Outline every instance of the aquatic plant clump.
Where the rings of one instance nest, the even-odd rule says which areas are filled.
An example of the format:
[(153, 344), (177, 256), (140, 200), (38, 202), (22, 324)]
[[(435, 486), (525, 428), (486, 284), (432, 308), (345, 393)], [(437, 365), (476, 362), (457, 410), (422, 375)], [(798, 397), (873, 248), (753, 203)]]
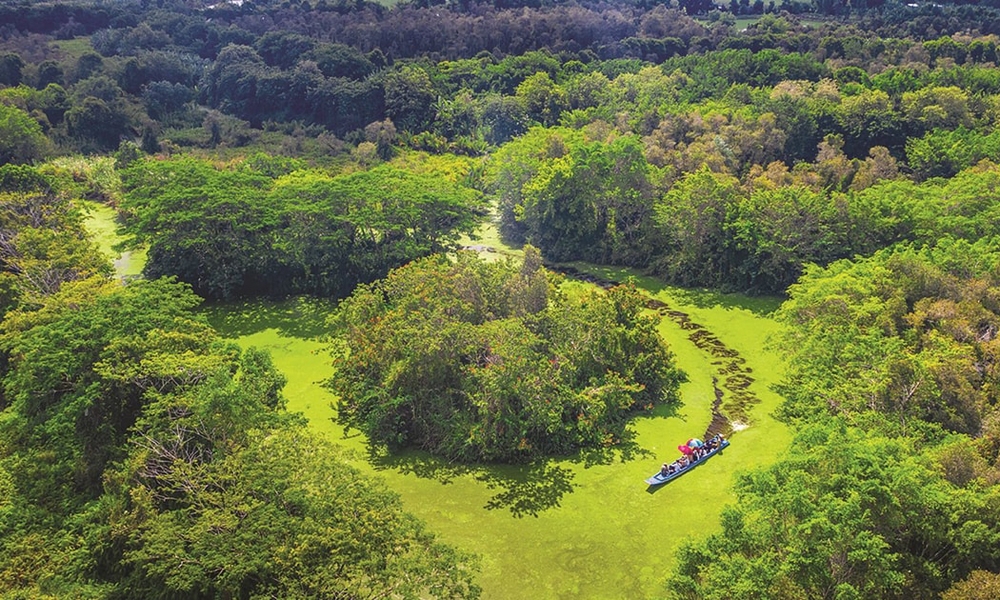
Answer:
[(434, 256), (396, 270), (386, 280), (358, 288), (342, 305), (336, 319), (338, 342), (334, 349), (336, 374), (328, 384), (339, 397), (338, 420), (365, 433), (373, 444), (394, 448), (415, 447), (460, 461), (520, 462), (588, 447), (612, 446), (623, 439), (628, 415), (676, 400), (683, 373), (675, 366), (672, 354), (656, 331), (656, 319), (644, 311), (645, 299), (629, 285), (570, 299), (558, 291), (556, 276), (542, 268), (538, 251), (528, 248), (522, 265), (511, 262), (486, 263), (469, 254), (456, 260)]

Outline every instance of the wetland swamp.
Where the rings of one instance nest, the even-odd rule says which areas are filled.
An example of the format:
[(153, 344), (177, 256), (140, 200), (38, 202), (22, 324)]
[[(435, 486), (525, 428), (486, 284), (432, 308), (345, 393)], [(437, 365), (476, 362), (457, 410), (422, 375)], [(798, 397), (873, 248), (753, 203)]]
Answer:
[[(241, 345), (266, 349), (288, 381), (284, 390), (289, 410), (302, 413), (313, 428), (344, 447), (353, 466), (380, 479), (401, 497), (406, 509), (425, 521), (446, 542), (481, 557), (480, 584), (484, 599), (655, 598), (662, 595), (664, 578), (673, 564), (676, 547), (686, 538), (719, 529), (720, 509), (734, 499), (731, 490), (734, 473), (771, 462), (787, 447), (791, 433), (771, 416), (781, 400), (770, 388), (781, 377), (782, 362), (767, 342), (778, 326), (769, 316), (779, 301), (665, 286), (656, 280), (613, 269), (573, 264), (576, 278), (585, 273), (595, 284), (572, 279), (565, 286), (588, 286), (628, 279), (650, 296), (649, 308), (661, 316), (659, 330), (689, 378), (681, 387), (682, 403), (633, 419), (630, 438), (623, 446), (603, 452), (588, 452), (523, 466), (456, 466), (417, 452), (388, 456), (370, 454), (361, 434), (346, 431), (334, 421), (333, 397), (322, 383), (334, 374), (324, 339), (331, 302), (305, 298), (210, 305), (202, 308), (214, 328)], [(708, 430), (713, 420), (712, 406), (720, 392), (723, 410), (741, 416), (733, 424), (732, 444), (721, 457), (669, 484), (651, 489), (643, 482), (663, 461), (675, 458), (677, 445)], [(108, 249), (107, 236), (113, 235), (109, 211), (91, 211), (90, 225)], [(117, 266), (128, 265), (128, 275), (136, 273), (136, 263), (118, 259)], [(481, 246), (493, 247), (489, 238)]]

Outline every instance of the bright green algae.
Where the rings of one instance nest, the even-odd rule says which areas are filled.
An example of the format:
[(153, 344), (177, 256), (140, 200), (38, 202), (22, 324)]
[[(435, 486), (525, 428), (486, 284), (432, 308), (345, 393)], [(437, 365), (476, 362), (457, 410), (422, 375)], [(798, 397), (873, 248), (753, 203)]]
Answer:
[[(632, 423), (634, 438), (626, 452), (588, 453), (524, 467), (500, 466), (457, 468), (416, 452), (392, 457), (370, 457), (363, 437), (355, 431), (348, 435), (333, 421), (332, 396), (321, 384), (334, 373), (322, 336), (332, 303), (303, 299), (274, 302), (259, 301), (204, 308), (210, 320), (222, 333), (242, 345), (267, 349), (288, 380), (284, 390), (289, 410), (304, 413), (312, 426), (352, 451), (351, 462), (360, 469), (382, 479), (401, 496), (407, 509), (427, 522), (444, 541), (482, 557), (480, 583), (484, 599), (654, 598), (662, 595), (665, 575), (672, 566), (676, 547), (683, 539), (717, 530), (721, 507), (733, 500), (732, 483), (735, 472), (771, 462), (788, 444), (791, 434), (771, 416), (781, 399), (770, 388), (780, 377), (783, 366), (778, 355), (767, 347), (767, 340), (780, 326), (768, 317), (776, 301), (666, 287), (653, 279), (634, 277), (635, 284), (674, 311), (682, 312), (746, 361), (740, 364), (752, 374), (751, 390), (756, 402), (748, 408), (750, 426), (731, 435), (732, 445), (724, 453), (675, 482), (650, 490), (643, 482), (664, 461), (677, 455), (676, 445), (705, 432), (712, 418), (713, 379), (719, 380), (719, 359), (697, 346), (675, 318), (663, 317), (659, 327), (689, 379), (681, 388), (682, 404), (638, 417)], [(111, 257), (115, 239), (112, 212), (96, 207), (87, 223)], [(575, 265), (579, 269), (618, 282), (630, 277), (628, 272)], [(142, 261), (118, 262), (119, 275), (132, 275), (140, 271)], [(591, 285), (571, 281), (568, 286)]]
[(146, 258), (146, 250), (139, 250), (119, 252), (113, 248), (121, 239), (117, 232), (115, 221), (115, 212), (113, 208), (105, 204), (91, 201), (79, 201), (85, 212), (85, 225), (103, 252), (113, 261), (116, 273), (122, 277), (133, 277), (141, 274)]
[(711, 331), (745, 359), (755, 378), (751, 386), (760, 402), (750, 408), (751, 426), (732, 435), (733, 445), (720, 456), (678, 480), (651, 492), (642, 481), (676, 453), (677, 445), (705, 431), (710, 421), (717, 367), (712, 358), (688, 339), (689, 332), (665, 318), (659, 328), (690, 380), (681, 387), (683, 404), (675, 409), (661, 408), (655, 415), (638, 417), (633, 424), (635, 449), (631, 452), (570, 457), (527, 467), (494, 466), (465, 469), (449, 466), (417, 452), (389, 458), (369, 457), (362, 435), (346, 435), (333, 421), (332, 397), (321, 385), (332, 373), (331, 361), (320, 338), (326, 306), (316, 301), (296, 300), (279, 303), (252, 303), (207, 309), (213, 324), (242, 345), (266, 348), (289, 381), (285, 389), (289, 410), (303, 412), (314, 427), (356, 452), (352, 461), (358, 468), (381, 477), (402, 496), (407, 509), (425, 520), (445, 541), (483, 557), (480, 581), (485, 598), (639, 598), (659, 596), (677, 544), (683, 539), (717, 529), (721, 507), (732, 500), (732, 475), (738, 470), (771, 462), (789, 441), (789, 433), (770, 416), (780, 400), (769, 388), (780, 376), (781, 362), (766, 346), (768, 336), (779, 327), (748, 299), (705, 293), (695, 295), (640, 279), (637, 284)]

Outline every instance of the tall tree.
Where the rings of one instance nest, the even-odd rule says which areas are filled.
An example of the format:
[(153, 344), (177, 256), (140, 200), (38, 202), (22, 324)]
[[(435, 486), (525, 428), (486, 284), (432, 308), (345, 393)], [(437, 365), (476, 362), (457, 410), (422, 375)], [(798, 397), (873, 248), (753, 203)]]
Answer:
[(672, 356), (656, 332), (653, 321), (643, 314), (641, 295), (626, 286), (594, 294), (583, 305), (559, 295), (536, 250), (528, 246), (523, 264), (485, 263), (463, 252), (454, 262), (443, 257), (429, 257), (393, 271), (388, 278), (369, 286), (361, 286), (342, 304), (336, 321), (341, 338), (336, 347), (337, 374), (329, 382), (340, 399), (339, 420), (366, 433), (373, 444), (396, 448), (417, 447), (457, 460), (519, 462), (585, 447), (600, 447), (622, 439), (627, 417), (633, 412), (674, 401), (683, 374), (674, 366)]
[(0, 85), (15, 87), (21, 84), (23, 75), (23, 70), (25, 65), (24, 61), (19, 54), (7, 52), (0, 55)]
[(77, 139), (82, 149), (89, 151), (109, 151), (117, 148), (123, 138), (129, 130), (129, 119), (121, 103), (109, 103), (99, 98), (92, 96), (88, 96), (68, 110), (65, 115), (68, 133)]
[[(563, 156), (553, 156), (542, 164), (535, 175), (523, 187), (523, 202), (515, 208), (518, 220), (524, 224), (528, 241), (538, 246), (549, 259), (560, 261), (581, 258), (601, 263), (620, 262), (640, 264), (649, 259), (648, 249), (642, 247), (653, 207), (653, 189), (649, 179), (649, 168), (637, 138), (623, 135), (607, 143), (601, 141), (568, 146)], [(550, 153), (554, 155), (562, 151), (556, 146), (550, 146)]]
[(0, 103), (0, 163), (12, 163), (19, 164), (30, 163), (45, 156), (49, 151), (50, 145), (38, 122), (30, 117), (24, 110)]
[(126, 171), (124, 179), (128, 190), (121, 207), (125, 220), (125, 231), (133, 237), (133, 243), (149, 245), (149, 260), (144, 270), (148, 276), (174, 275), (191, 285), (197, 294), (210, 298), (230, 298), (260, 291), (266, 277), (278, 208), (267, 203), (264, 189), (269, 179), (247, 171), (219, 170), (198, 159), (183, 158), (166, 161), (137, 161)]
[(664, 263), (658, 269), (675, 281), (705, 285), (719, 285), (731, 280), (738, 258), (727, 227), (727, 220), (742, 196), (737, 180), (731, 176), (715, 173), (704, 167), (679, 180), (655, 205), (654, 220), (667, 239)]
[(788, 350), (792, 364), (783, 389), (787, 399), (783, 413), (795, 419), (812, 419), (824, 414), (844, 415), (869, 421), (892, 432), (933, 436), (936, 427), (976, 435), (992, 410), (995, 378), (999, 375), (993, 365), (1000, 325), (992, 290), (997, 253), (995, 240), (980, 240), (973, 244), (945, 238), (937, 246), (920, 249), (901, 247), (884, 250), (870, 258), (832, 263), (827, 269), (809, 268), (801, 281), (790, 288), (790, 300), (782, 306), (781, 317), (792, 325), (783, 346)]
[(785, 457), (773, 465), (740, 476), (736, 486), (738, 503), (724, 509), (721, 532), (680, 549), (678, 567), (668, 583), (668, 593), (673, 598), (790, 597), (885, 598), (935, 598), (947, 585), (951, 573), (966, 573), (975, 565), (992, 565), (999, 557), (995, 546), (1000, 514), (989, 507), (993, 493), (960, 494), (914, 449), (912, 440), (869, 436), (838, 421), (810, 427), (799, 434)]
[(827, 264), (835, 259), (847, 257), (851, 252), (848, 241), (850, 222), (846, 200), (840, 196), (835, 196), (801, 187), (786, 186), (773, 190), (756, 190), (739, 204), (730, 223), (730, 233), (735, 243), (747, 256), (740, 268), (746, 281), (740, 285), (746, 289), (782, 290), (796, 281), (806, 263)]

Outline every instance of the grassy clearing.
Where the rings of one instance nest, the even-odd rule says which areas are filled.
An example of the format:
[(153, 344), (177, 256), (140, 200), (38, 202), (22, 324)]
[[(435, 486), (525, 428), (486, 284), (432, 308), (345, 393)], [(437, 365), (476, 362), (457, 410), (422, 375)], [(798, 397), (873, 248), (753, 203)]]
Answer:
[(760, 16), (740, 16), (735, 19), (735, 23), (734, 28), (737, 31), (741, 31), (746, 29), (760, 20)]
[(61, 53), (65, 54), (67, 58), (75, 60), (87, 52), (93, 51), (93, 47), (90, 40), (89, 35), (68, 40), (56, 40), (51, 42), (51, 45), (55, 46)]
[[(733, 27), (734, 31), (741, 31), (745, 30), (759, 21), (763, 15), (744, 15), (736, 17)], [(796, 18), (802, 25), (813, 27), (818, 27), (824, 24), (830, 18), (825, 18), (819, 15), (797, 15)], [(697, 21), (703, 25), (710, 28), (714, 25), (706, 18), (696, 18)]]
[[(736, 31), (742, 31), (760, 20), (761, 16), (759, 15), (753, 15), (749, 16), (736, 16), (733, 28)], [(715, 23), (710, 22), (707, 18), (702, 17), (694, 19), (704, 26), (711, 28)]]

